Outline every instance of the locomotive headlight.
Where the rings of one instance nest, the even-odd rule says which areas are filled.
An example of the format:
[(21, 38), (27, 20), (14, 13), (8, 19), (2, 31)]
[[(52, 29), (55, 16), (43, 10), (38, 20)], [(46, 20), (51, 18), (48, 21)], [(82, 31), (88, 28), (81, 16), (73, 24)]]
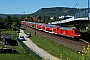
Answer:
[(82, 36), (80, 35), (74, 35), (77, 36)]
[(80, 36), (82, 35), (77, 35)]

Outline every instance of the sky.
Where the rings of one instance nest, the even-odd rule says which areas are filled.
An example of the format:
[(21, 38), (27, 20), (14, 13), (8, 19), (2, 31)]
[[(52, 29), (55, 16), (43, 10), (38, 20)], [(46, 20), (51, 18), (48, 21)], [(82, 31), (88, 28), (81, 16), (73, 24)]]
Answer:
[(46, 8), (57, 7), (64, 7), (77, 8), (88, 8), (88, 0), (0, 0), (0, 14), (29, 14), (33, 13), (42, 8)]

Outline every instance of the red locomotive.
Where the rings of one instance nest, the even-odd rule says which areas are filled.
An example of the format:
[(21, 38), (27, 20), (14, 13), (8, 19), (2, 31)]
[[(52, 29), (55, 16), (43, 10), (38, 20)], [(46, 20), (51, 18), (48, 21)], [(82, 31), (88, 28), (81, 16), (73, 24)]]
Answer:
[(80, 38), (81, 34), (80, 36), (80, 31), (76, 29), (73, 28), (61, 27), (58, 33), (59, 34), (63, 36), (64, 36), (76, 39), (79, 38)]

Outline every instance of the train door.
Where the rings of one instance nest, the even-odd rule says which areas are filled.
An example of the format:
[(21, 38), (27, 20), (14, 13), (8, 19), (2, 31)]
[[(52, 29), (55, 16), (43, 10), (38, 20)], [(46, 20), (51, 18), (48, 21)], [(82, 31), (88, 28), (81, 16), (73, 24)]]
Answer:
[(70, 31), (68, 30), (67, 29), (65, 33), (67, 34), (64, 35), (69, 36)]
[(57, 30), (58, 29), (54, 28), (53, 29), (54, 34), (57, 34)]
[(53, 29), (53, 33), (56, 34), (57, 34), (58, 28), (59, 27), (54, 26)]
[(45, 28), (45, 24), (42, 24), (41, 30), (42, 29), (44, 32)]
[(66, 33), (64, 29), (62, 29), (61, 32), (62, 35), (64, 36)]
[(59, 34), (62, 35), (63, 35), (63, 29), (60, 29)]
[(72, 36), (70, 37), (74, 38), (75, 34), (74, 30), (71, 30), (69, 36)]

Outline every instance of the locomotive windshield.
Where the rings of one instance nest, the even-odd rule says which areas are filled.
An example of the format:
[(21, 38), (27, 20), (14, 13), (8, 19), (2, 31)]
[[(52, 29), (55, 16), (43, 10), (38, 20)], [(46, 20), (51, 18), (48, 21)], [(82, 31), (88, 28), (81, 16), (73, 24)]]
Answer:
[(75, 30), (76, 35), (77, 34), (80, 34), (80, 31), (79, 30)]

